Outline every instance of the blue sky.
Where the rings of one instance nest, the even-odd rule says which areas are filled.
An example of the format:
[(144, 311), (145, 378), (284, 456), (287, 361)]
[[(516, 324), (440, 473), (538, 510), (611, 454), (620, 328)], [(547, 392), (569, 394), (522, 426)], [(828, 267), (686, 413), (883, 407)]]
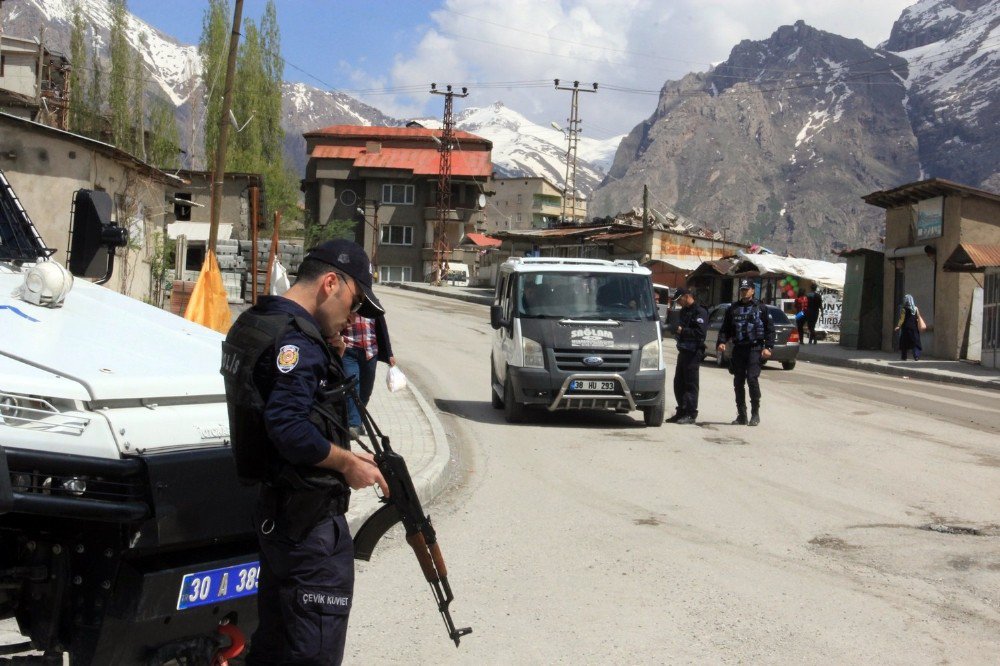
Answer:
[[(277, 0), (286, 80), (342, 90), (398, 118), (440, 115), (441, 99), (427, 93), (430, 81), (470, 87), (470, 97), (456, 101), (456, 110), (500, 101), (537, 123), (565, 122), (569, 95), (553, 90), (551, 78), (624, 87), (628, 92), (606, 90), (580, 98), (584, 132), (598, 139), (625, 133), (654, 112), (662, 83), (726, 59), (731, 48), (743, 39), (765, 39), (779, 27), (802, 19), (816, 28), (859, 39), (872, 47), (888, 38), (893, 23), (912, 0), (503, 0)], [(206, 0), (128, 0), (129, 10), (148, 23), (186, 43), (198, 43)], [(265, 0), (244, 0), (244, 16), (260, 17)]]

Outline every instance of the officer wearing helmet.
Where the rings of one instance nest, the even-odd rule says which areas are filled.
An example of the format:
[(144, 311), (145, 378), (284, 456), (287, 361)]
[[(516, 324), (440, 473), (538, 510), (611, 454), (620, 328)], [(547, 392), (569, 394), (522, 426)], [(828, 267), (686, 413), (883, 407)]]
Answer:
[(338, 664), (342, 661), (354, 583), (353, 543), (345, 517), (351, 490), (377, 485), (387, 494), (386, 482), (369, 454), (351, 452), (346, 409), (352, 385), (344, 373), (341, 361), (344, 347), (338, 333), (358, 314), (372, 318), (384, 313), (373, 293), (371, 264), (361, 246), (347, 240), (334, 240), (312, 249), (302, 261), (296, 282), (283, 296), (265, 297), (238, 318), (224, 341), (222, 371), (226, 388), (233, 453), (239, 477), (260, 487), (254, 518), (260, 551), (260, 574), (257, 598), (259, 623), (252, 639), (246, 664)]
[[(737, 410), (737, 417), (732, 424), (756, 426), (760, 421), (759, 413), (761, 394), (759, 384), (761, 361), (770, 358), (775, 341), (775, 333), (773, 323), (767, 308), (754, 298), (754, 285), (750, 280), (742, 279), (739, 285), (739, 300), (733, 302), (727, 310), (720, 329), (717, 344), (717, 353), (721, 356), (729, 343), (732, 347), (731, 361)], [(751, 414), (748, 422), (745, 389), (748, 383), (751, 405)]]

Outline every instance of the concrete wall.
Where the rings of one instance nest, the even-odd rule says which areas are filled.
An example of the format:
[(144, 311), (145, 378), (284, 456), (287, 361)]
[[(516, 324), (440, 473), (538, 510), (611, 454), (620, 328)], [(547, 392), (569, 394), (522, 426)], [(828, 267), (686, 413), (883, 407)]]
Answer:
[(35, 97), (37, 93), (37, 80), (36, 69), (38, 62), (38, 46), (29, 41), (5, 36), (0, 41), (0, 51), (4, 59), (3, 76), (0, 76), (0, 88), (30, 97)]
[[(223, 192), (222, 209), (220, 213), (220, 224), (234, 224), (232, 238), (250, 239), (251, 217), (249, 188), (255, 181), (251, 177), (241, 176), (227, 176), (223, 182)], [(179, 177), (191, 181), (189, 185), (180, 186), (170, 191), (180, 193), (188, 193), (192, 195), (192, 202), (203, 205), (202, 207), (192, 206), (190, 222), (210, 223), (211, 211), (211, 180), (209, 174), (186, 172), (179, 172)], [(258, 222), (262, 226), (271, 222), (262, 218)], [(261, 184), (261, 196), (263, 204), (265, 195)], [(260, 216), (265, 211), (259, 211)]]
[[(904, 266), (906, 262), (933, 262), (933, 284), (906, 284), (904, 292), (913, 293), (929, 328), (921, 337), (925, 354), (939, 358), (953, 360), (964, 358), (968, 348), (968, 330), (971, 312), (973, 290), (981, 284), (981, 276), (973, 273), (944, 272), (943, 264), (960, 243), (1000, 244), (1000, 203), (973, 195), (955, 195), (944, 196), (942, 232), (940, 237), (919, 241), (915, 239), (911, 226), (912, 214), (909, 205), (887, 209), (885, 245), (887, 256), (893, 249), (921, 245), (933, 247), (930, 255), (919, 254), (901, 259), (886, 259), (883, 286), (883, 305), (882, 348), (887, 351), (893, 348), (895, 327), (901, 302), (895, 293), (897, 262)], [(918, 299), (916, 292), (926, 295)]]
[[(85, 143), (42, 132), (0, 119), (0, 166), (47, 246), (56, 249), (55, 259), (65, 265), (73, 194), (78, 189), (106, 190), (116, 200), (130, 191), (137, 198), (139, 214), (130, 230), (135, 247), (127, 251), (120, 249), (111, 279), (106, 286), (139, 299), (148, 299), (150, 292), (151, 237), (154, 231), (163, 232), (168, 218), (168, 208), (165, 203), (166, 186), (87, 147)], [(173, 220), (173, 208), (169, 206), (169, 219)], [(126, 225), (127, 220), (118, 220), (119, 224)]]

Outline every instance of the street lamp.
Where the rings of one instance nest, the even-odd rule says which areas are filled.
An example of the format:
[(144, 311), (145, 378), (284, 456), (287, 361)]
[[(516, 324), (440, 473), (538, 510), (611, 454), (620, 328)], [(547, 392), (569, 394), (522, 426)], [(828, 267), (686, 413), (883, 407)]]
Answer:
[[(381, 204), (377, 198), (370, 200), (363, 200), (361, 204), (365, 207), (359, 207), (355, 210), (362, 216), (363, 223), (370, 226), (372, 230), (372, 251), (370, 255), (373, 271), (378, 276), (378, 269), (377, 252), (380, 242), (378, 220), (378, 211)], [(367, 204), (371, 204), (373, 208), (373, 220), (369, 224), (366, 212)]]

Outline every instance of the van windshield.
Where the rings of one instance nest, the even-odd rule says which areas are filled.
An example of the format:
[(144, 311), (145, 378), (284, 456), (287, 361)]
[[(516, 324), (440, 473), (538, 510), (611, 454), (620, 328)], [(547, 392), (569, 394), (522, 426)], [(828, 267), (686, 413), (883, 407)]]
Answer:
[(590, 273), (538, 272), (522, 274), (517, 284), (515, 301), (518, 316), (532, 318), (614, 319), (619, 320), (655, 320), (656, 316), (650, 280), (649, 276), (614, 273)]

